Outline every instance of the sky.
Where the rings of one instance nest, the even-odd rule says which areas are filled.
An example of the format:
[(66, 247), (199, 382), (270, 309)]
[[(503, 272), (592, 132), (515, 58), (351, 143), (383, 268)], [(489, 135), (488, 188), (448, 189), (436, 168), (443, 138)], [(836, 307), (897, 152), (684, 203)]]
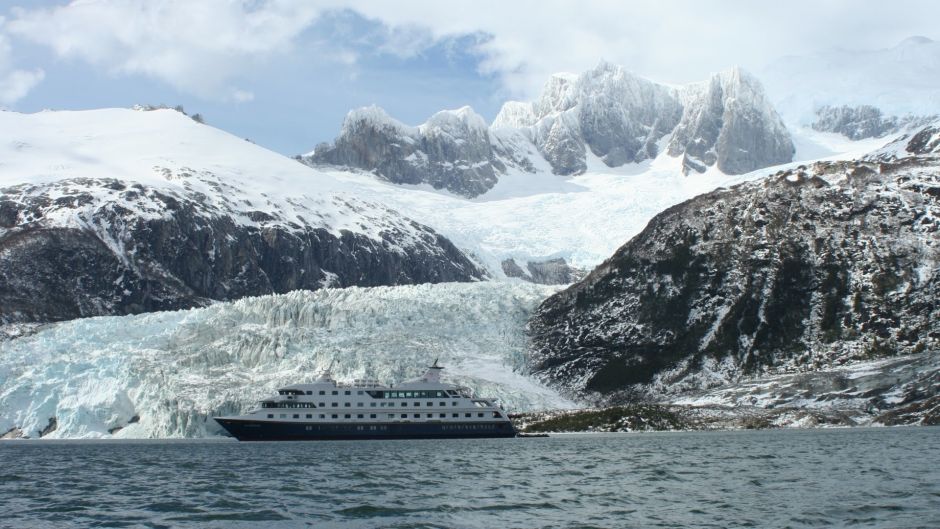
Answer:
[(581, 72), (605, 60), (657, 81), (676, 85), (706, 79), (710, 73), (738, 66), (758, 72), (782, 57), (836, 50), (872, 50), (890, 47), (913, 34), (939, 39), (940, 1), (793, 0), (785, 2), (661, 0), (657, 1), (497, 1), (227, 0), (8, 0), (0, 4), (0, 107), (25, 113), (48, 109), (83, 109), (151, 104), (181, 105), (190, 113), (198, 112), (211, 124), (287, 155), (311, 151), (315, 144), (335, 137), (349, 108), (377, 104), (406, 124), (420, 124), (436, 111), (470, 105), (489, 122), (506, 99), (534, 99), (549, 76), (559, 71)]

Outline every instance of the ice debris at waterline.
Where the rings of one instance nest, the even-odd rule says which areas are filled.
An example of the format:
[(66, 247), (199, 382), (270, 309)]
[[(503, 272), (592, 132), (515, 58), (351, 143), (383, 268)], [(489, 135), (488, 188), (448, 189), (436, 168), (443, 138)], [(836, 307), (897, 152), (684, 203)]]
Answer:
[(0, 435), (11, 430), (32, 437), (67, 438), (120, 437), (196, 437), (221, 433), (211, 416), (242, 413), (283, 384), (311, 381), (319, 370), (335, 359), (334, 376), (340, 379), (371, 377), (393, 383), (419, 375), (433, 358), (439, 358), (451, 380), (497, 398), (510, 410), (569, 407), (573, 404), (524, 375), (526, 345), (525, 322), (538, 303), (558, 289), (541, 285), (484, 282), (368, 288), (326, 289), (244, 299), (200, 309), (131, 316), (88, 318), (45, 326), (30, 334), (0, 342)]

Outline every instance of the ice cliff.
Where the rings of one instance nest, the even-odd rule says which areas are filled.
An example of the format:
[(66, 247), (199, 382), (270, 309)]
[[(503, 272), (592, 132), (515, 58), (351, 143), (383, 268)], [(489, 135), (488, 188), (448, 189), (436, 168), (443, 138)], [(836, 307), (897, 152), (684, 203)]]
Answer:
[(288, 294), (249, 298), (198, 309), (119, 317), (99, 317), (18, 329), (24, 335), (0, 341), (0, 434), (18, 432), (35, 438), (52, 425), (44, 437), (192, 437), (218, 434), (219, 430), (210, 416), (245, 411), (283, 384), (311, 381), (319, 370), (336, 361), (333, 371), (338, 380), (371, 377), (394, 383), (420, 374), (435, 357), (446, 367), (445, 378), (501, 400), (510, 411), (572, 406), (570, 402), (526, 376), (524, 323), (536, 305), (558, 288), (528, 284), (487, 283), (451, 284), (296, 291)]

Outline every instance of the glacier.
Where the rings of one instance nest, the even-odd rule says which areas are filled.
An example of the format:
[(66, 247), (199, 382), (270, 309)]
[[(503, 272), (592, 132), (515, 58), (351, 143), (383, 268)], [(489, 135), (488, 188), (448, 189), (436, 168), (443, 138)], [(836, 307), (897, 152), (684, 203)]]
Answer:
[(331, 362), (336, 379), (374, 378), (393, 384), (419, 375), (437, 357), (446, 368), (445, 379), (467, 386), (479, 394), (496, 397), (509, 412), (577, 406), (527, 375), (525, 322), (538, 304), (559, 288), (520, 282), (482, 282), (302, 291), (216, 303), (206, 308), (118, 317), (97, 317), (26, 328), (21, 335), (0, 341), (0, 434), (14, 432), (33, 437), (54, 424), (43, 438), (173, 438), (221, 435), (211, 416), (244, 412), (283, 385), (310, 381)]

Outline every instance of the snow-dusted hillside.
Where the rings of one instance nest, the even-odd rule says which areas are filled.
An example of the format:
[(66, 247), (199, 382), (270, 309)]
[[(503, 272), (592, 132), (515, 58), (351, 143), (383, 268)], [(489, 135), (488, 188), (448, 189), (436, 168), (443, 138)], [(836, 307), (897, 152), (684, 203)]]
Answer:
[(372, 377), (394, 383), (419, 375), (435, 357), (447, 368), (444, 375), (485, 395), (498, 397), (510, 411), (566, 407), (573, 404), (524, 375), (527, 340), (523, 333), (524, 323), (536, 305), (558, 288), (526, 284), (487, 283), (332, 289), (244, 299), (200, 309), (132, 316), (88, 318), (44, 326), (27, 336), (0, 342), (0, 436), (12, 429), (34, 438), (55, 419), (56, 428), (48, 437), (101, 437), (112, 431), (116, 437), (169, 437), (210, 435), (220, 430), (206, 417), (245, 410), (283, 384), (311, 381), (320, 370), (336, 360), (333, 370), (338, 379)]
[[(937, 123), (898, 140), (860, 160), (815, 163), (778, 172), (767, 178), (699, 196), (659, 213), (644, 230), (580, 282), (546, 300), (531, 321), (533, 370), (576, 395), (616, 400), (671, 397), (686, 392), (733, 383), (744, 378), (819, 370), (877, 358), (924, 353), (936, 356), (940, 348), (940, 128)], [(910, 399), (879, 405), (881, 412), (918, 399), (935, 398), (939, 388), (927, 379), (928, 392), (911, 391)], [(884, 386), (866, 397), (875, 398), (893, 388)]]
[(0, 112), (0, 302), (0, 321), (46, 321), (101, 314), (132, 313), (199, 305), (211, 300), (326, 286), (371, 285), (478, 280), (488, 275), (441, 235), (375, 201), (361, 198), (355, 186), (169, 110), (143, 111), (112, 109), (82, 112), (46, 112), (35, 114)]

